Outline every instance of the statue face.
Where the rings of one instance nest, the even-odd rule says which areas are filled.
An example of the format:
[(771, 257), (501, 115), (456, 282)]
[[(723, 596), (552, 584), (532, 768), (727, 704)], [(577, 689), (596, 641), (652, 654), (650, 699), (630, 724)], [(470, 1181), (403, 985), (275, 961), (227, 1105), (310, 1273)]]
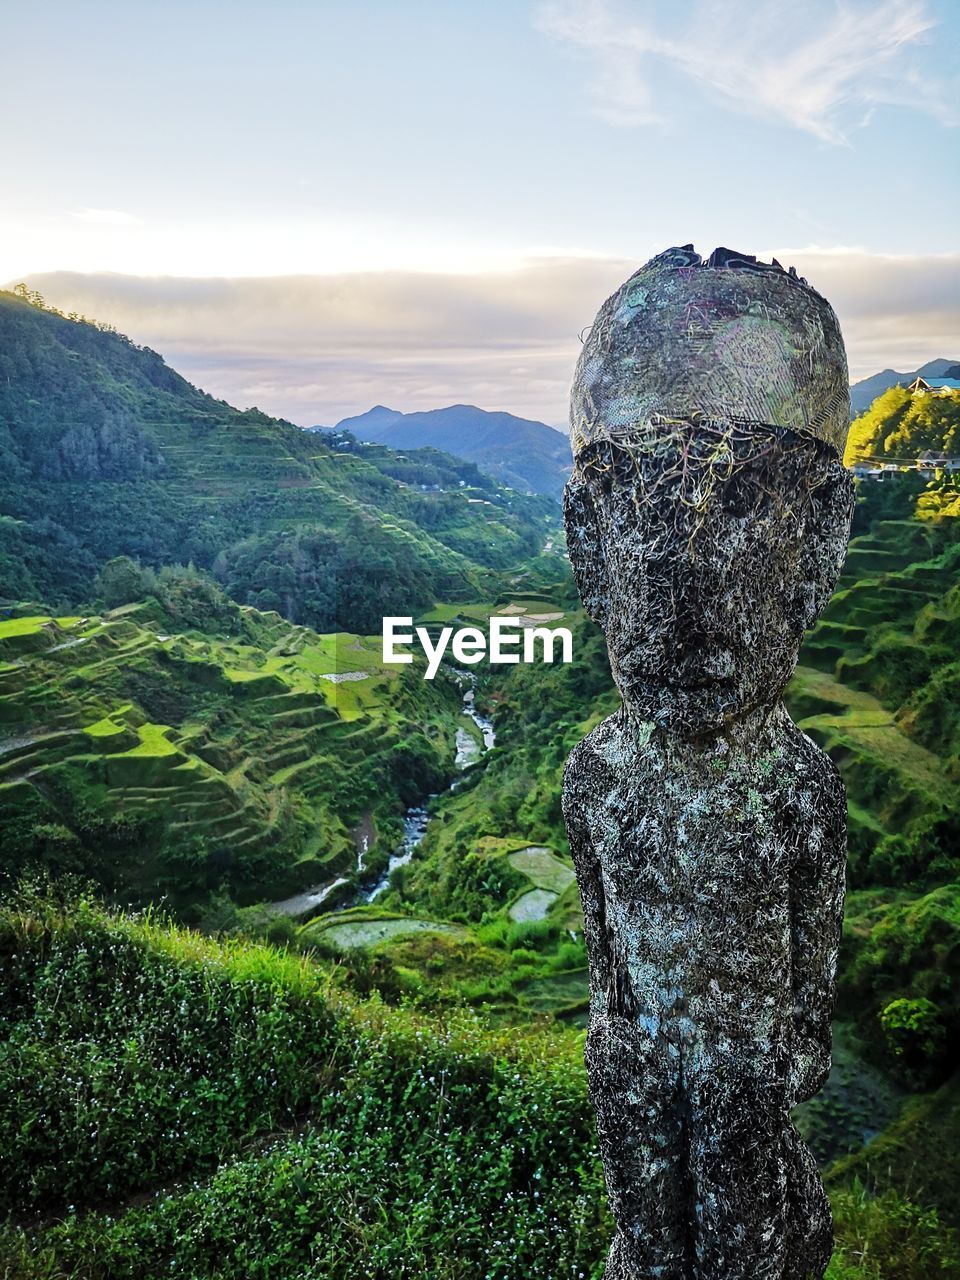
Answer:
[(830, 447), (786, 432), (740, 425), (723, 429), (684, 422), (631, 445), (600, 441), (581, 452), (564, 496), (567, 543), (580, 594), (589, 613), (604, 628), (614, 676), (628, 710), (666, 730), (688, 736), (712, 732), (779, 697), (794, 668), (802, 638), (828, 600), (844, 560), (853, 502), (853, 482)]

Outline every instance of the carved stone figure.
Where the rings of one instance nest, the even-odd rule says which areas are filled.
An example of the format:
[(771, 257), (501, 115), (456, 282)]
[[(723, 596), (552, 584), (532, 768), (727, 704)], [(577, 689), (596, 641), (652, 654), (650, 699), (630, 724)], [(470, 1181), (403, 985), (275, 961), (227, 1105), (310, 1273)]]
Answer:
[(793, 272), (721, 249), (704, 261), (688, 245), (659, 255), (633, 275), (601, 308), (584, 345), (570, 402), (574, 470), (565, 493), (566, 542), (587, 613), (603, 628), (623, 706), (579, 743), (567, 761), (562, 802), (584, 911), (590, 974), (590, 1021), (585, 1054), (609, 1198), (617, 1228), (604, 1275), (611, 1280), (765, 1280), (822, 1277), (832, 1250), (831, 1213), (815, 1163), (791, 1123), (790, 1108), (819, 1091), (829, 1071), (834, 980), (843, 904), (846, 822), (843, 785), (833, 764), (790, 720), (781, 699), (804, 635), (828, 600), (844, 559), (853, 504), (853, 485), (840, 460), (849, 416), (846, 361), (837, 319), (826, 301)]

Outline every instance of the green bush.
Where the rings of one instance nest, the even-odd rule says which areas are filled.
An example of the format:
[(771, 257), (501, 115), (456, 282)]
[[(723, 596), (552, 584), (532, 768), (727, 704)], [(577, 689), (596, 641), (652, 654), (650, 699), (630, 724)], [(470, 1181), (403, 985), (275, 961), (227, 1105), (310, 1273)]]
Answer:
[(289, 1121), (316, 1097), (317, 1084), (332, 1050), (333, 1018), (323, 998), (319, 972), (296, 987), (282, 981), (281, 955), (256, 946), (245, 949), (240, 973), (208, 956), (189, 963), (190, 935), (168, 934), (174, 953), (152, 947), (152, 928), (124, 919), (109, 923), (97, 906), (82, 900), (62, 917), (43, 907), (42, 929), (22, 925), (37, 920), (36, 909), (23, 898), (0, 914), (0, 949), (4, 974), (0, 1037), (0, 1210), (29, 1210), (64, 1202), (81, 1204), (131, 1191), (187, 1169), (212, 1164), (223, 1150), (247, 1133)]
[(901, 1061), (906, 1071), (922, 1084), (930, 1078), (943, 1053), (946, 1035), (941, 1009), (929, 999), (900, 998), (887, 1004), (878, 1015), (888, 1050)]
[(852, 1187), (835, 1193), (833, 1199), (837, 1247), (825, 1280), (956, 1280), (960, 1275), (960, 1249), (955, 1231), (944, 1226), (935, 1210), (921, 1208), (890, 1189), (875, 1199), (857, 1182)]
[[(9, 1276), (115, 1278), (177, 1274), (198, 1277), (424, 1277), (438, 1280), (509, 1279), (519, 1275), (595, 1276), (607, 1234), (601, 1181), (579, 1052), (559, 1052), (557, 1039), (487, 1031), (473, 1015), (456, 1011), (443, 1023), (430, 1022), (410, 1010), (345, 997), (314, 963), (267, 946), (216, 943), (152, 920), (111, 916), (87, 898), (68, 905), (44, 895), (23, 893), (0, 911), (0, 953), (4, 958), (3, 1031), (8, 1040), (0, 1065), (0, 1193), (8, 1212), (55, 1211), (64, 1220), (30, 1237), (11, 1228), (4, 1241)], [(129, 1195), (185, 1175), (189, 1179), (131, 1208)], [(111, 1210), (78, 1211), (106, 1200)]]

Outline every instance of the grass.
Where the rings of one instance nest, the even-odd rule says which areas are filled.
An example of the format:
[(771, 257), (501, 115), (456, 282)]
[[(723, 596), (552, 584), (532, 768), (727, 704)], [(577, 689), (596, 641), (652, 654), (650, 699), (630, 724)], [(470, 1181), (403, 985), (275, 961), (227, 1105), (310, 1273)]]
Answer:
[(935, 1207), (944, 1220), (960, 1225), (960, 1097), (960, 1076), (955, 1076), (937, 1090), (908, 1099), (895, 1120), (867, 1146), (845, 1155), (830, 1171), (829, 1181), (832, 1186), (843, 1186), (856, 1179), (868, 1187), (889, 1189), (915, 1203)]
[[(13, 1215), (0, 1230), (4, 1280), (120, 1280), (176, 1273), (207, 1280), (296, 1275), (309, 1280), (341, 1280), (344, 1275), (410, 1280), (513, 1280), (527, 1275), (600, 1277), (610, 1232), (586, 1093), (582, 1032), (494, 1026), (460, 1009), (438, 1019), (376, 999), (360, 1002), (343, 987), (339, 970), (270, 946), (203, 937), (155, 915), (116, 915), (87, 897), (24, 889), (0, 907), (3, 1049), (0, 1055), (0, 1195)], [(876, 1196), (856, 1181), (833, 1188), (838, 1243), (828, 1280), (957, 1280), (957, 1239), (936, 1214), (891, 1187)], [(522, 996), (528, 1011), (575, 1012), (586, 996), (586, 970), (582, 967), (528, 982)]]
[(3, 1005), (9, 1035), (0, 1073), (16, 1106), (0, 1112), (0, 1188), (17, 1215), (43, 1204), (57, 1210), (41, 1227), (6, 1229), (1, 1246), (11, 1276), (97, 1278), (183, 1273), (195, 1276), (307, 1275), (323, 1280), (350, 1274), (466, 1280), (482, 1274), (508, 1280), (517, 1274), (595, 1274), (605, 1235), (597, 1160), (583, 1102), (583, 1071), (576, 1039), (496, 1033), (461, 1011), (440, 1022), (375, 1002), (355, 1002), (315, 963), (267, 947), (216, 943), (160, 921), (113, 917), (91, 902), (69, 907), (34, 897), (0, 911), (0, 941), (14, 985)]
[(164, 757), (173, 756), (179, 754), (178, 749), (166, 736), (172, 732), (171, 726), (147, 723), (138, 727), (139, 744), (122, 754), (126, 756)]
[(506, 855), (507, 859), (513, 867), (527, 877), (538, 889), (545, 890), (557, 895), (562, 894), (566, 888), (574, 882), (575, 876), (573, 869), (545, 846), (529, 846)]
[(307, 926), (309, 938), (345, 949), (360, 947), (374, 947), (386, 941), (409, 934), (428, 932), (462, 936), (464, 932), (462, 928), (448, 923), (411, 918), (390, 918), (351, 920), (339, 922), (336, 916), (322, 918), (322, 923), (312, 927)]
[(0, 620), (0, 642), (10, 638), (17, 637), (39, 633), (45, 625), (49, 624), (52, 620), (48, 614), (28, 617)]
[(85, 726), (84, 732), (95, 738), (108, 737), (115, 735), (124, 731), (124, 726), (117, 723), (109, 717), (103, 717), (98, 721), (91, 725)]
[(538, 921), (544, 919), (559, 896), (554, 892), (537, 888), (525, 892), (510, 905), (508, 912), (510, 919), (516, 922), (525, 922)]
[[(8, 837), (5, 875), (46, 853), (52, 834), (69, 844), (69, 861), (147, 899), (167, 893), (180, 910), (202, 912), (212, 890), (225, 881), (241, 902), (284, 897), (318, 879), (356, 868), (352, 830), (368, 811), (383, 843), (370, 851), (369, 866), (386, 861), (404, 809), (418, 794), (439, 787), (452, 766), (461, 695), (446, 679), (424, 682), (402, 668), (382, 666), (379, 637), (323, 636), (252, 609), (233, 610), (223, 631), (182, 630), (152, 602), (86, 620), (86, 644), (53, 653), (34, 639), (51, 620), (39, 617), (4, 621), (13, 643), (31, 641), (6, 672), (0, 694), (0, 726), (18, 745), (2, 757), (3, 778), (24, 777), (24, 785), (0, 790), (0, 820)], [(320, 676), (339, 669), (364, 669), (371, 677), (360, 685), (333, 685)]]

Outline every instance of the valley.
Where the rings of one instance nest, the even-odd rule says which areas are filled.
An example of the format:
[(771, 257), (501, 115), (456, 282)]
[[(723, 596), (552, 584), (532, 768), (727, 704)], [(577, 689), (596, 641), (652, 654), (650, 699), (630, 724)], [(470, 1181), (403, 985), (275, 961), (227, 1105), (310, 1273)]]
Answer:
[[(507, 488), (450, 454), (318, 436), (203, 396), (150, 353), (96, 327), (10, 297), (0, 298), (7, 378), (0, 396), (0, 825), (2, 829), (0, 1121), (0, 1259), (10, 1280), (161, 1275), (462, 1280), (599, 1275), (609, 1228), (582, 1063), (588, 992), (583, 920), (559, 804), (562, 765), (574, 743), (618, 706), (601, 634), (581, 610), (564, 554), (557, 503)], [(794, 1117), (824, 1168), (838, 1226), (829, 1280), (933, 1280), (960, 1275), (956, 1050), (960, 1040), (960, 537), (955, 477), (900, 475), (861, 484), (850, 551), (836, 595), (807, 639), (786, 699), (793, 718), (835, 761), (848, 788), (849, 864), (833, 1073), (824, 1092)], [(470, 665), (383, 662), (381, 621), (407, 615), (435, 641), (443, 628), (489, 630), (497, 618), (570, 629), (572, 662)], [(958, 422), (956, 405), (920, 406), (892, 388), (853, 427), (856, 457), (944, 440)]]

